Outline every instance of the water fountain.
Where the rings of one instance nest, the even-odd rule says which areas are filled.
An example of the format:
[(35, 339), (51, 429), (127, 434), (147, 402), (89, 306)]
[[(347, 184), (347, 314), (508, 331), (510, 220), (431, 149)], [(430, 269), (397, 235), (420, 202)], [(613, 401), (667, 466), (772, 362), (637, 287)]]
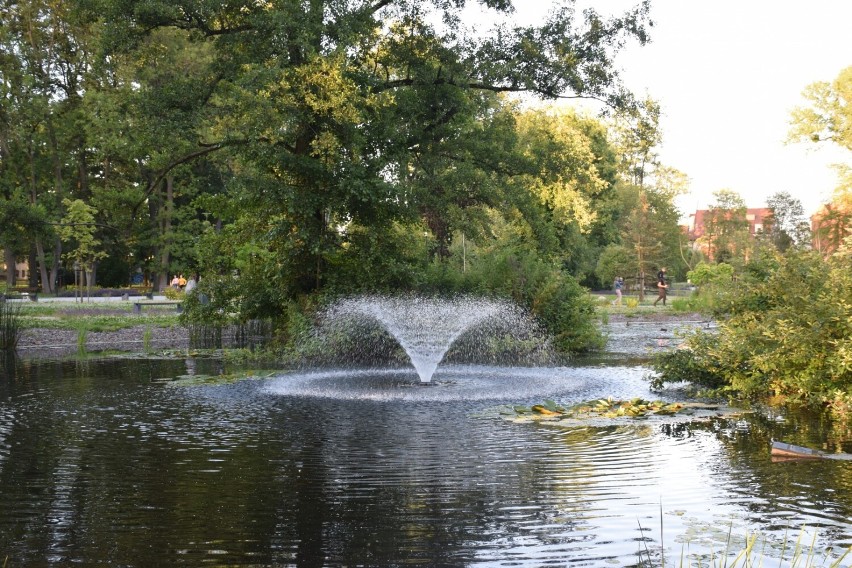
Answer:
[[(407, 296), (360, 296), (339, 300), (322, 312), (305, 369), (288, 373), (268, 383), (266, 391), (282, 396), (354, 400), (399, 401), (445, 401), (506, 400), (520, 401), (568, 392), (578, 393), (601, 382), (597, 375), (585, 376), (563, 365), (564, 359), (553, 353), (547, 336), (527, 311), (506, 300), (466, 296), (447, 298)], [(427, 385), (435, 388), (412, 388)]]
[(437, 367), (455, 341), (465, 332), (489, 320), (518, 320), (519, 310), (507, 301), (479, 298), (463, 297), (451, 299), (420, 297), (386, 297), (372, 296), (346, 299), (332, 306), (328, 313), (329, 318), (340, 318), (345, 316), (368, 317), (380, 323), (396, 340), (406, 352), (419, 377), (421, 383), (430, 383)]

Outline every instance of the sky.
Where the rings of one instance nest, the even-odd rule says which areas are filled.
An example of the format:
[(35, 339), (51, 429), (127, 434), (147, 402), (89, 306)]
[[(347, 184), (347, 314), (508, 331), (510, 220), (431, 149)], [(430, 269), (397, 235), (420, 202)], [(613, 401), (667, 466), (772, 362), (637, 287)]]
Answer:
[[(742, 196), (748, 207), (765, 207), (767, 197), (784, 190), (801, 201), (808, 216), (829, 200), (838, 180), (830, 164), (851, 160), (846, 150), (809, 144), (786, 144), (791, 112), (795, 106), (808, 106), (801, 93), (810, 83), (834, 80), (843, 68), (852, 65), (852, 0), (716, 0), (712, 2), (689, 0), (651, 0), (651, 43), (643, 47), (631, 44), (615, 59), (625, 83), (639, 98), (647, 94), (661, 103), (663, 115), (661, 119), (663, 143), (659, 153), (661, 162), (688, 175), (691, 191), (676, 202), (684, 215), (713, 204), (713, 192), (729, 188)], [(550, 0), (515, 0), (517, 23), (531, 23), (540, 18), (551, 4)], [(592, 6), (601, 14), (615, 14), (639, 2), (622, 0), (578, 0), (577, 7)]]

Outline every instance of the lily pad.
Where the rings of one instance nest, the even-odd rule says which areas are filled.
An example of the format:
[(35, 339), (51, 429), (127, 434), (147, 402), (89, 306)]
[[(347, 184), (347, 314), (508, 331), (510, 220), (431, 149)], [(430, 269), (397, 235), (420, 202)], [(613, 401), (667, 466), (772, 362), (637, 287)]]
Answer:
[(206, 375), (202, 374), (190, 375), (182, 375), (175, 377), (175, 379), (167, 383), (168, 386), (175, 387), (185, 387), (205, 385), (215, 385), (230, 384), (245, 380), (265, 379), (281, 372), (280, 370), (261, 370), (259, 371), (244, 371), (235, 373), (216, 375)]
[(498, 414), (504, 418), (517, 422), (542, 421), (568, 426), (598, 423), (603, 424), (616, 422), (626, 424), (638, 420), (647, 420), (656, 417), (668, 417), (680, 421), (702, 420), (721, 415), (736, 415), (744, 413), (742, 409), (721, 408), (717, 405), (710, 405), (699, 403), (689, 403), (657, 401), (649, 401), (639, 398), (628, 400), (618, 400), (607, 398), (583, 402), (568, 408), (563, 407), (552, 401), (530, 406), (508, 406), (500, 407)]

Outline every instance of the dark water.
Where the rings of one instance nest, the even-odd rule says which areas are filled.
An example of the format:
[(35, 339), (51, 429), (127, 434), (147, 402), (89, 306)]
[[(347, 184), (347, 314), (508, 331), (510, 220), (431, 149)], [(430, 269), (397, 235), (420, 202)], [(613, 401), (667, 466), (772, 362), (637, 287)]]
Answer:
[(662, 548), (668, 566), (682, 566), (681, 556), (720, 555), (731, 532), (738, 552), (747, 533), (761, 532), (766, 558), (777, 558), (785, 540), (795, 541), (804, 525), (808, 547), (815, 532), (819, 550), (852, 546), (852, 462), (825, 460), (772, 462), (768, 450), (770, 437), (817, 444), (822, 432), (813, 418), (759, 413), (689, 422), (678, 419), (590, 423), (572, 427), (508, 421), (497, 412), (508, 404), (540, 402), (547, 397), (568, 403), (602, 396), (654, 398), (642, 378), (646, 367), (614, 364), (531, 370), (478, 367), (439, 368), (434, 386), (418, 386), (415, 372), (331, 372), (247, 380), (231, 384), (182, 386), (158, 380), (192, 372), (219, 373), (223, 365), (214, 361), (114, 360), (79, 362), (21, 362), (5, 368), (0, 387), (0, 558), (8, 557), (8, 566), (593, 566), (637, 566), (649, 553), (659, 567)]

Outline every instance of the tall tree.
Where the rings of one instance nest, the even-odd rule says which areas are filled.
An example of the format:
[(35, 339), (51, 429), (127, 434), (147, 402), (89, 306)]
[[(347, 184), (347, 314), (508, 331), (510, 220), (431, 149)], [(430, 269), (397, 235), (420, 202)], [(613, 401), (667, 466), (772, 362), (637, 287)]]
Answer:
[[(657, 152), (663, 140), (660, 125), (661, 109), (659, 103), (648, 97), (636, 107), (616, 116), (610, 128), (619, 160), (620, 193), (622, 206), (619, 250), (628, 252), (630, 261), (617, 272), (633, 278), (638, 287), (641, 299), (644, 295), (646, 279), (662, 266), (674, 267), (681, 264), (678, 219), (679, 215), (674, 204), (675, 197), (686, 190), (687, 180), (681, 172), (660, 163)], [(608, 256), (612, 257), (615, 252), (611, 251)], [(607, 276), (611, 270), (606, 268)]]
[[(833, 82), (817, 82), (808, 86), (803, 93), (809, 106), (795, 108), (792, 114), (789, 141), (820, 144), (829, 143), (852, 152), (852, 65), (842, 70)], [(852, 229), (852, 163), (848, 162), (835, 164), (839, 177), (839, 183), (832, 199), (816, 216), (815, 239), (815, 246), (825, 254), (830, 254), (837, 249)]]
[(771, 212), (767, 230), (769, 237), (774, 245), (780, 252), (784, 252), (791, 247), (799, 247), (807, 244), (810, 239), (810, 229), (809, 224), (804, 214), (804, 209), (800, 201), (794, 198), (787, 192), (778, 192), (768, 198), (767, 205)]
[[(465, 2), (411, 2), (400, 0), (372, 3), (351, 0), (313, 1), (299, 4), (238, 2), (219, 6), (199, 0), (129, 4), (116, 0), (88, 0), (109, 22), (115, 48), (136, 49), (138, 39), (158, 28), (186, 29), (193, 40), (213, 45), (214, 67), (222, 71), (209, 101), (214, 111), (200, 148), (229, 148), (241, 177), (232, 183), (240, 217), (248, 217), (246, 239), (275, 254), (278, 268), (267, 274), (285, 295), (323, 287), (327, 260), (342, 246), (338, 228), (353, 223), (364, 225), (408, 215), (416, 187), (408, 184), (411, 165), (438, 174), (451, 171), (454, 156), (446, 138), (458, 135), (463, 115), (479, 112), (478, 92), (531, 92), (545, 97), (578, 96), (600, 97), (617, 106), (628, 102), (612, 65), (612, 56), (628, 38), (646, 41), (647, 2), (619, 17), (606, 19), (591, 10), (579, 15), (567, 1), (539, 26), (524, 29), (503, 24), (484, 36), (463, 35), (460, 19)], [(444, 255), (449, 231), (424, 200), (420, 209), (439, 237), (438, 252)], [(499, 15), (511, 11), (509, 2), (489, 1), (482, 4)], [(434, 195), (447, 190), (447, 184), (433, 185)]]
[(707, 249), (709, 257), (718, 263), (724, 262), (729, 264), (742, 265), (748, 257), (751, 245), (747, 215), (747, 207), (741, 196), (732, 190), (722, 189), (713, 193), (715, 200), (708, 211), (705, 223), (705, 234), (699, 240)]
[(852, 152), (852, 65), (842, 70), (833, 82), (815, 82), (804, 89), (803, 95), (810, 106), (795, 108), (792, 113), (789, 140), (797, 142), (830, 142)]
[(577, 277), (582, 278), (593, 271), (594, 262), (605, 242), (611, 238), (614, 224), (612, 202), (618, 200), (615, 191), (615, 155), (607, 141), (604, 125), (596, 119), (580, 115), (573, 111), (550, 108), (521, 113), (518, 118), (519, 150), (524, 159), (525, 167), (513, 181), (523, 193), (530, 193), (541, 212), (536, 214), (524, 207), (535, 233), (541, 252)]

